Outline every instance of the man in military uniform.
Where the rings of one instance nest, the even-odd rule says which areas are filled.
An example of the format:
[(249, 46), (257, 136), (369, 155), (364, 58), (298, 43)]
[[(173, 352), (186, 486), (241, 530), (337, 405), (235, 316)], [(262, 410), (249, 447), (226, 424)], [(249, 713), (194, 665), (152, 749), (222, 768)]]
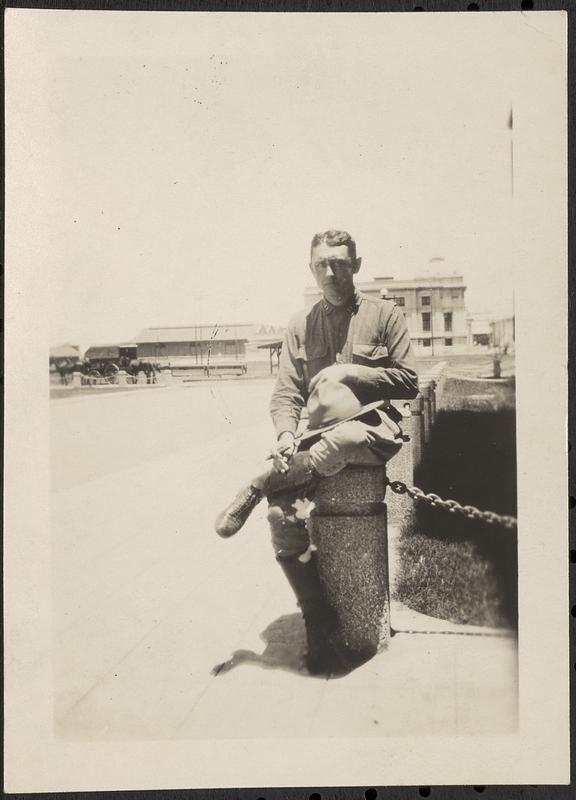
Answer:
[[(323, 382), (347, 386), (362, 405), (393, 399), (409, 399), (416, 396), (418, 389), (416, 367), (404, 316), (391, 300), (363, 296), (354, 287), (354, 278), (361, 266), (352, 237), (344, 231), (328, 230), (312, 238), (310, 268), (323, 297), (309, 310), (300, 312), (291, 319), (284, 339), (277, 380), (271, 399), (270, 410), (277, 437), (272, 453), (274, 468), (280, 473), (288, 473), (298, 446), (297, 434), (303, 411), (310, 396), (322, 388)], [(228, 511), (227, 523), (235, 517), (245, 519), (264, 494), (268, 495), (269, 507), (268, 518), (276, 557), (294, 590), (306, 621), (308, 640), (307, 667), (312, 674), (332, 674), (345, 672), (354, 667), (338, 640), (336, 621), (324, 598), (306, 525), (305, 514), (300, 513), (304, 499), (310, 497), (310, 482), (278, 490), (281, 482), (274, 482), (274, 491), (267, 492), (260, 487), (248, 487)], [(294, 460), (294, 469), (308, 470), (311, 477), (333, 474), (348, 463), (385, 463), (390, 454), (380, 456), (370, 444), (365, 425), (355, 421), (336, 426), (319, 441), (311, 461)]]

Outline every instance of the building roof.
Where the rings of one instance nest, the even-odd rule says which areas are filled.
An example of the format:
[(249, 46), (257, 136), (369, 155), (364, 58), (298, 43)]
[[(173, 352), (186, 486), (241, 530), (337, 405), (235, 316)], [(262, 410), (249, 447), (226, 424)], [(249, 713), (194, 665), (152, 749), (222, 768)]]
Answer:
[(507, 316), (505, 317), (501, 317), (497, 319), (493, 319), (490, 321), (490, 325), (494, 325), (508, 323), (513, 323), (514, 321), (514, 316)]
[(79, 358), (80, 354), (78, 345), (65, 344), (57, 347), (50, 348), (49, 353), (50, 358)]
[(420, 288), (424, 289), (433, 288), (465, 288), (463, 281), (463, 276), (457, 273), (451, 273), (449, 274), (438, 274), (418, 276), (407, 279), (396, 279), (392, 277), (376, 277), (371, 280), (358, 282), (358, 287), (362, 292), (362, 287), (370, 288), (387, 287), (394, 289), (416, 289)]
[(119, 358), (121, 348), (132, 348), (136, 347), (136, 343), (128, 343), (126, 344), (116, 344), (94, 345), (90, 346), (85, 352), (84, 357), (88, 359), (111, 358)]
[(283, 344), (283, 339), (277, 339), (275, 340), (270, 340), (265, 343), (257, 345), (257, 349), (267, 349), (271, 350), (273, 349), (280, 348)]
[(285, 331), (284, 326), (263, 325), (259, 326), (255, 326), (255, 330), (254, 334), (250, 336), (249, 340), (252, 345), (258, 346), (256, 347), (273, 345), (277, 342), (282, 342)]
[[(450, 274), (439, 274), (416, 277), (411, 279), (397, 280), (392, 277), (375, 277), (369, 280), (361, 281), (355, 283), (357, 290), (361, 292), (372, 292), (382, 288), (387, 288), (393, 292), (397, 290), (440, 289), (458, 289), (463, 290), (466, 288), (463, 282), (463, 276), (456, 273)], [(307, 286), (304, 291), (305, 296), (320, 296), (320, 290), (315, 286)]]
[(232, 325), (216, 323), (212, 325), (195, 325), (160, 327), (153, 327), (147, 328), (140, 332), (133, 340), (136, 344), (155, 343), (221, 341), (247, 341), (253, 333), (254, 326), (250, 324), (244, 324)]

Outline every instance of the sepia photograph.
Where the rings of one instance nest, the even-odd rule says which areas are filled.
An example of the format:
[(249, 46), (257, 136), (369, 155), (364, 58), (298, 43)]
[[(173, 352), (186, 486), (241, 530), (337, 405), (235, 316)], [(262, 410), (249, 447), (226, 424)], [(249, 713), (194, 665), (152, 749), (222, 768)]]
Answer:
[[(567, 627), (556, 615), (567, 599), (566, 414), (566, 15), (562, 12), (459, 14), (256, 13), (10, 10), (6, 16), (7, 268), (7, 517), (7, 789), (17, 791), (426, 783), (569, 782)], [(20, 748), (33, 741), (44, 755), (31, 775)]]

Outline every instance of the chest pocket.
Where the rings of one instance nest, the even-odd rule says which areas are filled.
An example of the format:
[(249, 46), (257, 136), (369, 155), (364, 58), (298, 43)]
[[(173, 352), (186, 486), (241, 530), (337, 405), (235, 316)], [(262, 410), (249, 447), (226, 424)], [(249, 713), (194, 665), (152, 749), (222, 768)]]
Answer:
[(365, 344), (355, 343), (353, 348), (352, 363), (363, 366), (376, 367), (390, 367), (392, 362), (391, 358), (389, 357), (388, 350), (384, 345), (374, 344)]
[(326, 342), (320, 341), (314, 341), (305, 346), (300, 346), (298, 350), (298, 358), (301, 364), (306, 384), (307, 386), (311, 379), (328, 364), (328, 346)]

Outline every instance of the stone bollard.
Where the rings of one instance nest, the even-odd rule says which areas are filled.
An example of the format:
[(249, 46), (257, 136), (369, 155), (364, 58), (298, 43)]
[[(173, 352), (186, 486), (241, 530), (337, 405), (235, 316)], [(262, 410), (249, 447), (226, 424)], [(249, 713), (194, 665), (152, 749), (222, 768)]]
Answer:
[(127, 376), (128, 378), (126, 371), (120, 369), (117, 375), (117, 384), (122, 386), (127, 385), (128, 385)]
[(422, 379), (423, 381), (430, 380), (434, 381), (434, 413), (437, 409), (442, 407), (443, 394), (445, 379), (445, 375), (447, 367), (447, 362), (440, 362), (430, 371), (425, 374)]
[(143, 370), (139, 370), (137, 374), (137, 384), (141, 385), (146, 384), (147, 384), (147, 378), (146, 374)]
[(419, 387), (421, 395), (423, 399), (424, 443), (429, 441), (432, 423), (431, 392), (432, 394), (431, 385), (431, 381), (427, 379), (420, 381)]
[(321, 480), (314, 496), (316, 508), (309, 521), (311, 540), (317, 549), (318, 570), (328, 601), (338, 616), (341, 637), (352, 654), (365, 661), (387, 646), (390, 638), (389, 583), (388, 562), (387, 517), (384, 501), (386, 489), (386, 472), (383, 466), (348, 466), (338, 474)]
[(432, 428), (436, 421), (436, 384), (435, 380), (431, 380), (430, 383), (429, 393), (430, 399), (430, 425)]
[(502, 358), (500, 354), (496, 353), (493, 358), (493, 378), (501, 378), (501, 362)]
[(444, 389), (446, 378), (446, 373), (447, 363), (443, 361), (438, 367), (434, 378), (436, 386), (435, 387), (435, 393), (436, 409), (443, 409)]
[(410, 420), (411, 424), (409, 432), (411, 442), (413, 470), (419, 466), (422, 460), (424, 437), (424, 401), (423, 396), (419, 395), (410, 402), (411, 415)]
[(76, 387), (80, 387), (83, 385), (82, 382), (82, 374), (79, 370), (75, 370), (73, 373), (72, 378), (72, 386), (76, 388)]
[[(399, 452), (388, 462), (387, 469), (389, 480), (399, 480), (409, 485), (413, 485), (414, 473), (414, 458), (412, 434), (413, 423), (410, 402), (394, 402), (394, 406), (402, 413), (403, 417), (400, 426), (404, 435), (409, 439), (404, 442)], [(389, 525), (398, 525), (402, 527), (409, 522), (408, 515), (411, 508), (407, 504), (405, 497), (388, 491), (387, 500), (387, 517)]]

